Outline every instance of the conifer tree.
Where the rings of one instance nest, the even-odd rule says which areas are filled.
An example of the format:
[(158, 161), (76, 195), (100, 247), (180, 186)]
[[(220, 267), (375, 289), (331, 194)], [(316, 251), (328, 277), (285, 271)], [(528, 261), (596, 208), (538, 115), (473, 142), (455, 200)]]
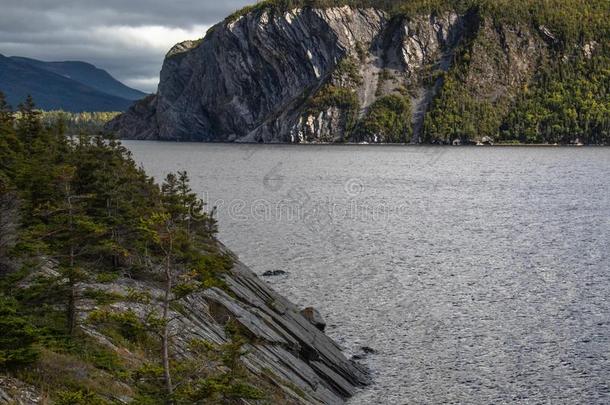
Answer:
[(160, 252), (162, 256), (160, 261), (154, 262), (151, 257), (147, 260), (153, 267), (160, 268), (164, 277), (164, 295), (162, 299), (161, 332), (161, 354), (164, 380), (166, 391), (168, 398), (173, 394), (173, 387), (171, 370), (170, 365), (170, 321), (169, 316), (170, 304), (172, 300), (172, 291), (175, 275), (175, 269), (178, 264), (178, 260), (176, 250), (180, 231), (177, 225), (169, 214), (161, 209), (159, 212), (154, 213), (148, 218), (142, 220), (141, 228), (148, 237), (148, 245), (154, 251)]
[(11, 298), (0, 294), (0, 329), (2, 332), (0, 335), (0, 370), (29, 364), (36, 360), (39, 354), (34, 345), (37, 336), (35, 328), (23, 317), (19, 315), (17, 301)]
[(13, 113), (10, 105), (7, 103), (5, 95), (0, 90), (0, 128), (12, 128), (14, 121)]
[[(162, 351), (161, 355), (166, 394), (168, 398), (172, 396), (174, 389), (170, 364), (171, 357), (170, 348), (170, 303), (183, 298), (196, 289), (198, 282), (177, 285), (176, 280), (180, 274), (184, 273), (189, 264), (202, 254), (195, 247), (195, 236), (207, 238), (211, 236), (209, 232), (211, 220), (203, 211), (203, 202), (197, 198), (190, 187), (187, 172), (179, 172), (177, 176), (173, 173), (168, 174), (161, 187), (160, 199), (157, 207), (150, 216), (141, 220), (141, 229), (145, 237), (146, 252), (151, 255), (146, 261), (155, 269), (162, 270), (164, 281), (164, 294), (162, 300), (161, 328), (160, 332)], [(205, 223), (204, 227), (194, 226), (196, 220)]]
[(20, 115), (17, 126), (17, 134), (21, 141), (27, 146), (31, 144), (34, 140), (42, 134), (43, 130), (41, 119), (41, 112), (36, 109), (35, 103), (32, 97), (28, 95), (25, 101), (18, 106), (18, 111)]

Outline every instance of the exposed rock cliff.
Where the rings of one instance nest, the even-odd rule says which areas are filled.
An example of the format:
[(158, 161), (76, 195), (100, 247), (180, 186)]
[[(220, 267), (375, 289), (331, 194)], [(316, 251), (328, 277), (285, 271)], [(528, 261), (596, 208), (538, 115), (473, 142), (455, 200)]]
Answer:
[[(459, 75), (460, 91), (474, 100), (468, 113), (474, 116), (473, 121), (491, 120), (489, 132), (482, 135), (494, 135), (517, 97), (547, 57), (554, 40), (551, 32), (536, 28), (529, 22), (505, 22), (496, 20), (474, 9), (461, 13), (450, 11), (412, 17), (391, 15), (379, 9), (343, 7), (329, 8), (296, 8), (286, 12), (264, 7), (223, 22), (212, 28), (202, 41), (178, 44), (168, 54), (163, 66), (158, 93), (134, 106), (130, 111), (109, 124), (108, 129), (115, 131), (123, 138), (223, 142), (326, 142), (349, 141), (387, 142), (421, 142), (426, 118), (439, 120), (429, 113), (438, 94), (452, 78)], [(427, 135), (425, 141), (434, 141), (438, 134)], [(461, 128), (451, 132), (464, 133), (469, 129)], [(436, 130), (444, 137), (446, 129)], [(459, 122), (453, 126), (467, 126)]]

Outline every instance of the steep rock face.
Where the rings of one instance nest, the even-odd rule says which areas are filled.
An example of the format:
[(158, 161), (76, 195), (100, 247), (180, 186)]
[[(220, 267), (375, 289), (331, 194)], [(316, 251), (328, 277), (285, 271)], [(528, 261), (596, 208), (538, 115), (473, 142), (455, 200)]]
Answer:
[(377, 9), (359, 9), (346, 6), (324, 9), (298, 8), (286, 13), (265, 9), (249, 13), (232, 21), (226, 21), (214, 27), (202, 41), (179, 44), (169, 52), (163, 66), (158, 93), (134, 106), (126, 113), (109, 124), (108, 128), (124, 138), (220, 142), (322, 142), (355, 141), (385, 142), (384, 134), (358, 131), (359, 126), (377, 100), (393, 95), (407, 99), (411, 106), (412, 130), (402, 136), (403, 141), (419, 142), (426, 113), (443, 83), (443, 74), (451, 69), (460, 51), (470, 47), (476, 61), (467, 65), (470, 72), (466, 85), (481, 97), (496, 101), (503, 97), (508, 99), (531, 77), (545, 45), (539, 37), (520, 27), (498, 26), (472, 13), (461, 15), (454, 13), (393, 18)]

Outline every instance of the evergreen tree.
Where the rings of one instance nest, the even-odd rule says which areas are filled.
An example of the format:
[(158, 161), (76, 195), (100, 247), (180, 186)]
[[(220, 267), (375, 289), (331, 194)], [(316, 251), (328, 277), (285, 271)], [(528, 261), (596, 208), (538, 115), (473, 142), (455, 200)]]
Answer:
[(0, 294), (0, 329), (2, 332), (0, 335), (0, 370), (20, 366), (26, 365), (35, 361), (38, 357), (39, 353), (35, 345), (37, 334), (35, 328), (23, 317), (19, 315), (17, 302), (13, 299)]
[(17, 134), (19, 138), (25, 145), (29, 145), (42, 134), (43, 130), (41, 119), (41, 112), (36, 109), (35, 103), (32, 97), (28, 95), (25, 101), (18, 106), (18, 110), (20, 117), (17, 126)]
[(54, 170), (53, 177), (55, 188), (54, 198), (36, 210), (36, 215), (40, 221), (27, 235), (30, 241), (38, 241), (44, 244), (45, 253), (57, 262), (58, 268), (65, 281), (61, 286), (64, 298), (66, 317), (66, 327), (68, 334), (73, 334), (77, 325), (76, 310), (79, 297), (78, 292), (78, 284), (86, 280), (88, 276), (86, 267), (87, 263), (86, 257), (93, 255), (97, 251), (99, 238), (105, 231), (104, 226), (87, 214), (86, 210), (88, 195), (76, 195), (73, 185), (75, 168), (68, 165), (61, 165)]
[(18, 162), (17, 155), (23, 153), (21, 145), (14, 131), (14, 118), (10, 107), (6, 102), (4, 94), (0, 91), (0, 177), (5, 177), (4, 182), (8, 184), (8, 179), (6, 177), (14, 177)]
[(164, 281), (164, 295), (162, 299), (162, 304), (161, 327), (160, 333), (161, 339), (161, 355), (163, 371), (163, 377), (168, 398), (172, 396), (174, 388), (172, 378), (170, 362), (171, 358), (170, 349), (170, 340), (169, 329), (171, 320), (169, 318), (170, 303), (173, 301), (172, 291), (179, 259), (177, 252), (181, 231), (171, 215), (165, 212), (162, 211), (154, 213), (148, 218), (142, 220), (141, 229), (148, 237), (148, 245), (153, 252), (159, 252), (161, 256), (159, 261), (154, 261), (151, 256), (146, 261), (151, 264), (151, 270), (154, 271), (158, 268), (162, 270)]
[(19, 202), (15, 190), (12, 190), (7, 177), (3, 177), (0, 171), (0, 276), (7, 271), (9, 255), (16, 242), (19, 216), (18, 217)]
[(6, 129), (7, 128), (12, 128), (14, 121), (13, 113), (10, 105), (7, 103), (5, 95), (0, 90), (0, 128)]

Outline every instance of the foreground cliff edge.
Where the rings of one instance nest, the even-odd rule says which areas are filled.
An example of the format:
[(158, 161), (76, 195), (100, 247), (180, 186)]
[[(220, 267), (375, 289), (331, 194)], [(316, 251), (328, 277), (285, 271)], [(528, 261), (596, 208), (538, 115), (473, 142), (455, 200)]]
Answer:
[(66, 137), (61, 123), (45, 128), (31, 98), (23, 104), (17, 117), (7, 108), (0, 92), (0, 331), (0, 404), (123, 404), (146, 405), (177, 403), (236, 404), (340, 404), (370, 381), (365, 369), (345, 357), (338, 346), (320, 330), (320, 320), (302, 315), (298, 308), (269, 287), (216, 239), (216, 222), (190, 188), (187, 173), (169, 174), (161, 184), (155, 183), (133, 160), (130, 153), (117, 141), (99, 136)]
[(607, 89), (610, 78), (609, 12), (605, 1), (568, 0), (495, 2), (481, 0), (405, 1), (384, 2), (362, 1), (294, 1), (266, 1), (236, 13), (210, 29), (202, 40), (182, 42), (169, 51), (163, 65), (157, 94), (142, 100), (106, 127), (125, 139), (139, 139), (220, 142), (301, 143), (331, 142), (428, 143), (476, 142), (488, 136), (497, 142), (610, 144), (610, 99)]
[[(179, 358), (189, 359), (192, 355), (189, 342), (199, 338), (216, 345), (228, 344), (232, 340), (226, 333), (226, 324), (233, 320), (243, 327), (249, 342), (244, 346), (241, 360), (252, 375), (252, 381), (260, 380), (265, 382), (262, 386), (264, 400), (245, 400), (239, 403), (326, 404), (342, 404), (348, 398), (354, 395), (358, 387), (364, 387), (370, 383), (370, 378), (363, 367), (346, 358), (338, 345), (301, 315), (299, 309), (264, 283), (244, 264), (237, 262), (231, 271), (224, 277), (230, 293), (214, 288), (190, 296), (181, 307), (170, 312), (173, 350)], [(43, 404), (45, 398), (44, 387), (37, 387), (0, 374), (0, 404)], [(148, 283), (131, 279), (118, 279), (111, 284), (81, 285), (82, 291), (93, 288), (101, 294), (124, 296), (139, 294), (160, 300), (164, 292), (152, 282)], [(109, 385), (101, 391), (106, 392), (108, 403), (131, 403), (134, 389), (118, 381), (109, 382), (107, 375), (99, 380)], [(138, 357), (138, 353), (130, 353), (126, 348), (118, 346), (104, 332), (90, 325), (82, 325), (83, 332), (105, 346), (120, 353), (120, 357)], [(135, 313), (143, 323), (151, 309), (151, 304), (118, 301), (109, 305), (107, 309), (116, 313)], [(81, 320), (85, 321), (99, 308), (93, 300), (84, 300), (78, 309)], [(81, 365), (69, 372), (79, 373), (79, 369), (91, 374), (89, 378), (99, 378), (88, 368)], [(50, 364), (45, 366), (60, 372), (63, 366)]]

